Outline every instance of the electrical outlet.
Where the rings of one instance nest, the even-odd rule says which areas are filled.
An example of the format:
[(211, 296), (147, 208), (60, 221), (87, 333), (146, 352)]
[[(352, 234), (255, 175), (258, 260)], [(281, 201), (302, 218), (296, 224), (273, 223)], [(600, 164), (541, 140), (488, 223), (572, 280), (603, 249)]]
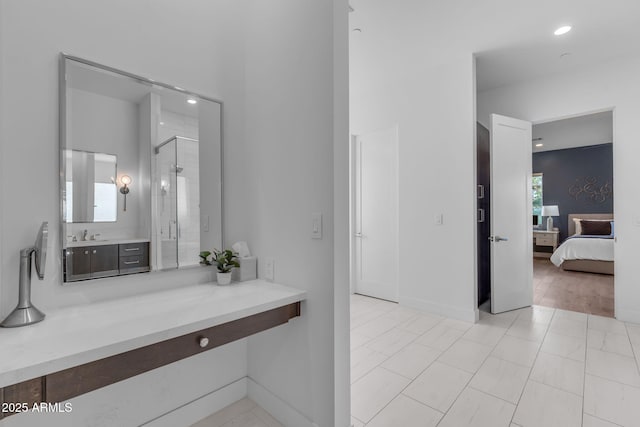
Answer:
[(270, 281), (273, 282), (274, 280), (274, 264), (275, 262), (273, 258), (267, 257), (269, 258), (265, 258), (265, 268), (264, 272), (266, 281)]
[(436, 225), (443, 225), (443, 214), (439, 213), (434, 216), (434, 221)]

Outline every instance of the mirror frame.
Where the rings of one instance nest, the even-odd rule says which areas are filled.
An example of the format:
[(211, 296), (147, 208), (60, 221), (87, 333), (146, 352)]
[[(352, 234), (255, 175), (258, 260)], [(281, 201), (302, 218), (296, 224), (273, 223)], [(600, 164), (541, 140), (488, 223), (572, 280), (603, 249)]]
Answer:
[[(224, 120), (224, 102), (220, 99), (205, 95), (176, 86), (125, 71), (80, 57), (61, 52), (59, 56), (59, 133), (58, 137), (59, 157), (59, 226), (59, 236), (60, 240), (58, 256), (61, 256), (65, 239), (64, 230), (64, 195), (66, 184), (65, 154), (67, 135), (66, 123), (67, 117), (66, 78), (67, 69), (66, 64), (67, 60), (73, 61), (123, 76), (149, 86), (156, 86), (178, 92), (218, 104), (220, 108), (220, 200), (221, 204), (220, 211), (220, 242), (224, 248), (225, 243), (224, 228), (225, 219), (224, 206), (224, 147), (225, 143)], [(200, 268), (200, 265), (192, 266), (178, 267), (174, 269), (152, 270), (148, 273), (159, 273)], [(65, 282), (63, 273), (61, 275), (61, 285), (69, 285), (77, 282)], [(128, 276), (116, 276), (102, 279), (105, 280), (116, 278), (124, 281)], [(97, 278), (92, 280), (101, 281)], [(87, 283), (85, 281), (76, 283)]]

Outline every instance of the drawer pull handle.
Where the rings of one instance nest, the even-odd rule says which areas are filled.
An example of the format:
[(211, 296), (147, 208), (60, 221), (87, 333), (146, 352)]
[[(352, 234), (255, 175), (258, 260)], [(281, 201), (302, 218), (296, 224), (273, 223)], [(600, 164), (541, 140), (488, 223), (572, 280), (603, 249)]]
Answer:
[(138, 264), (140, 263), (139, 259), (138, 261), (124, 261), (125, 266), (126, 265)]
[(205, 337), (200, 337), (199, 340), (199, 345), (202, 349), (203, 348), (207, 347), (209, 343), (209, 339)]
[(123, 250), (128, 251), (137, 251), (141, 249), (139, 248), (126, 248)]

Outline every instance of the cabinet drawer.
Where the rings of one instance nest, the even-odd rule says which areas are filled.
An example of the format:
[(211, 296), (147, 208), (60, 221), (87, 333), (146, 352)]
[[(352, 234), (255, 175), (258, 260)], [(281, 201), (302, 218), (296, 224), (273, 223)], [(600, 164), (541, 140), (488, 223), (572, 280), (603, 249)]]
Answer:
[(132, 377), (220, 346), (286, 323), (292, 318), (300, 315), (300, 301), (287, 305), (167, 340), (95, 361), (46, 375), (45, 397), (48, 402), (63, 402), (71, 398)]
[(19, 412), (27, 412), (24, 407), (32, 408), (34, 404), (42, 402), (44, 394), (44, 377), (39, 377), (21, 383), (10, 385), (0, 389), (0, 404), (2, 404), (2, 409), (0, 412), (0, 420), (13, 414)]
[(536, 244), (542, 246), (553, 246), (554, 242), (554, 241), (553, 237), (545, 236), (541, 236), (543, 237), (537, 237), (536, 240)]
[(137, 272), (149, 271), (149, 263), (148, 254), (140, 254), (142, 255), (126, 256), (121, 256), (119, 262), (120, 274), (136, 273)]
[(146, 248), (148, 244), (147, 242), (142, 242), (138, 243), (120, 244), (119, 247), (119, 252), (120, 256), (127, 256), (140, 255), (146, 252)]

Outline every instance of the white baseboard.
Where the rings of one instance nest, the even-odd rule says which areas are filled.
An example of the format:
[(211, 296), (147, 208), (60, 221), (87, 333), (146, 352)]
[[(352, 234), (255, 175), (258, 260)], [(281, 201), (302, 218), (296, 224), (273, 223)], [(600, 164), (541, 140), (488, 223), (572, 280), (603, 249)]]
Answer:
[(442, 304), (436, 303), (430, 301), (407, 297), (399, 297), (399, 304), (404, 306), (447, 317), (473, 323), (477, 321), (479, 315), (477, 308), (468, 310)]
[(318, 426), (286, 402), (259, 384), (249, 377), (247, 377), (248, 387), (248, 397), (264, 409), (286, 427), (318, 427)]
[(247, 380), (247, 376), (186, 404), (172, 411), (146, 423), (142, 426), (149, 427), (187, 427), (247, 396), (248, 391)]

